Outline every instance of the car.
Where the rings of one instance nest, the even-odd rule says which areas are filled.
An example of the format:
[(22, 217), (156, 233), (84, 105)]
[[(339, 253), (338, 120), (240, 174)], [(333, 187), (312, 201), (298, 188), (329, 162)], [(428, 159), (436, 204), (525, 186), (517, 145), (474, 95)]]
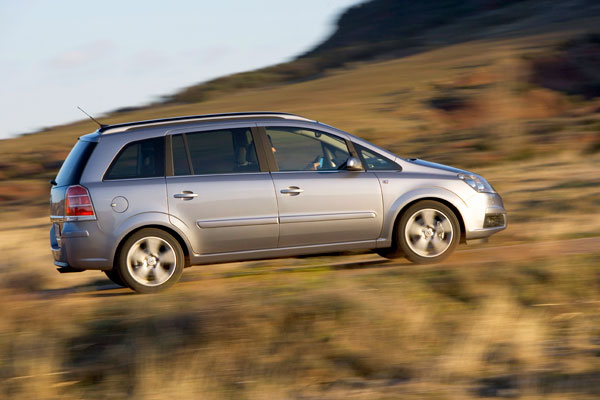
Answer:
[(373, 251), (387, 258), (405, 257), (415, 263), (439, 262), (451, 254), (459, 243), (485, 238), (507, 227), (507, 214), (500, 196), (485, 179), (471, 172), (417, 159), (404, 159), (365, 140), (325, 124), (292, 114), (275, 112), (243, 112), (160, 119), (100, 126), (97, 131), (80, 137), (51, 183), (50, 202), (51, 215), (50, 244), (58, 272), (101, 270), (115, 283), (141, 293), (157, 292), (177, 282), (186, 266), (351, 251)]

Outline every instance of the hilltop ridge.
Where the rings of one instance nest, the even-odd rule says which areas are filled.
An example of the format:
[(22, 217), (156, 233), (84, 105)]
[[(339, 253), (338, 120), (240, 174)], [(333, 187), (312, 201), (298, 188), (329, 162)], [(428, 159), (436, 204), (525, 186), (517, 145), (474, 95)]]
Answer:
[[(526, 34), (546, 33), (556, 29), (556, 25), (600, 16), (600, 3), (593, 0), (567, 0), (559, 2), (551, 2), (535, 0), (422, 0), (417, 2), (409, 0), (373, 0), (356, 4), (341, 14), (336, 23), (336, 28), (332, 34), (312, 49), (291, 61), (260, 69), (226, 76), (191, 86), (164, 98), (164, 103), (192, 103), (206, 100), (220, 93), (243, 89), (265, 87), (317, 79), (327, 72), (361, 61), (393, 59), (461, 42)], [(581, 21), (583, 25), (594, 26), (594, 22)]]

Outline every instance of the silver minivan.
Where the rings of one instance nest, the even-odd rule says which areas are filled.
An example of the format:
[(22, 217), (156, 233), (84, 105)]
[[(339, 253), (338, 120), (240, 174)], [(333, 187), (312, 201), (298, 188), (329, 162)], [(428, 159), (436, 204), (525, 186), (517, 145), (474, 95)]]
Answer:
[(485, 238), (506, 228), (506, 212), (501, 198), (484, 178), (470, 172), (416, 159), (404, 159), (355, 136), (319, 122), (290, 114), (270, 112), (249, 112), (182, 117), (102, 126), (96, 132), (80, 137), (52, 183), (50, 243), (59, 272), (102, 270), (113, 282), (143, 293), (155, 292), (176, 283), (185, 267), (193, 265), (358, 250), (371, 250), (390, 258), (403, 256), (416, 263), (437, 262), (448, 256), (460, 242)]

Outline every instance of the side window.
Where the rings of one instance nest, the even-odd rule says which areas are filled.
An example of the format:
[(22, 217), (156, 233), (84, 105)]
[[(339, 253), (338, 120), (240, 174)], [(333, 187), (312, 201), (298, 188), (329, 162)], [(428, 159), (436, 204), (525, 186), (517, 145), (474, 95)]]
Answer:
[[(246, 128), (224, 130), (206, 131), (186, 134), (187, 143), (193, 169), (192, 174), (198, 175), (205, 174), (260, 172), (255, 148), (250, 129)], [(185, 174), (186, 167), (175, 168), (176, 175)], [(182, 156), (175, 153), (177, 148), (174, 142), (174, 161)]]
[(359, 154), (366, 169), (369, 170), (399, 170), (402, 168), (394, 162), (355, 143), (354, 142), (355, 149)]
[(336, 170), (346, 162), (350, 155), (348, 149), (344, 140), (329, 134), (322, 132), (298, 128), (278, 127), (267, 127), (266, 132), (269, 140), (280, 171), (298, 171), (315, 170), (319, 171), (330, 170)]
[(159, 177), (164, 176), (164, 157), (165, 153), (164, 144), (165, 137), (158, 137), (129, 143), (122, 149), (109, 168), (105, 176), (106, 180)]

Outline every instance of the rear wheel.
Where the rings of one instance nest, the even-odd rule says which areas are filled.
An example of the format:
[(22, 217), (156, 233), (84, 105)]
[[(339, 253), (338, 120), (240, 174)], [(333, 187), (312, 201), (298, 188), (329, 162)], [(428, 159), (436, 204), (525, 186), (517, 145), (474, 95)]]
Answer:
[(184, 254), (177, 240), (162, 230), (149, 228), (140, 230), (127, 239), (120, 252), (117, 268), (119, 275), (127, 286), (139, 293), (154, 293), (166, 289), (178, 281), (183, 271), (184, 263)]
[(438, 262), (449, 256), (455, 250), (460, 238), (460, 226), (456, 215), (445, 205), (435, 201), (426, 200), (416, 203), (408, 208), (399, 221), (397, 235), (397, 244), (399, 248), (410, 261), (421, 264)]

